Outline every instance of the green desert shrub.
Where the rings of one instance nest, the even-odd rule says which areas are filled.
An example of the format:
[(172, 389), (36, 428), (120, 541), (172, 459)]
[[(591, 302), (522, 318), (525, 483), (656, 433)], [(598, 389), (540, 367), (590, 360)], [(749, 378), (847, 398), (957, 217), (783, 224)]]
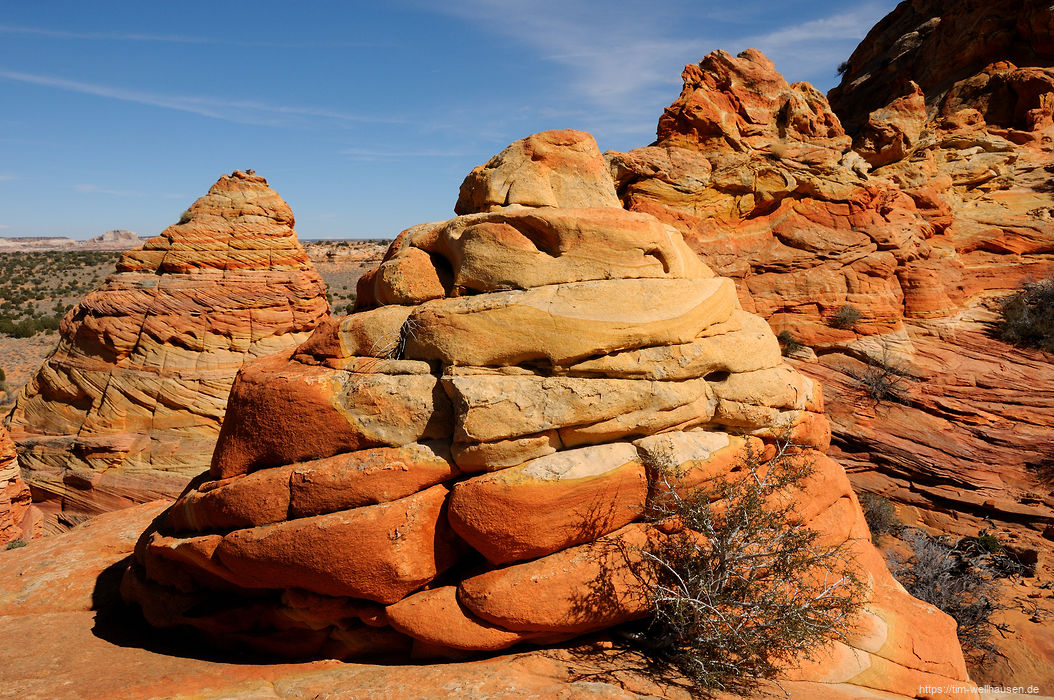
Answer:
[(978, 537), (951, 538), (946, 536), (934, 537), (914, 527), (902, 530), (901, 537), (911, 546), (911, 559), (894, 562), (891, 571), (910, 594), (935, 606), (955, 619), (959, 640), (967, 657), (977, 664), (997, 653), (992, 634), (1005, 632), (1008, 628), (994, 619), (1005, 606), (998, 589), (997, 579), (1022, 574), (1025, 568), (1011, 555), (1001, 551), (991, 551), (988, 547), (993, 543), (983, 538), (987, 533), (981, 532)]
[(793, 334), (791, 331), (784, 329), (777, 334), (777, 339), (780, 345), (782, 355), (786, 356), (798, 351), (805, 347)]
[(828, 322), (831, 327), (846, 330), (851, 330), (855, 328), (858, 322), (862, 319), (864, 314), (856, 307), (850, 304), (846, 304), (839, 307), (830, 318)]
[(5, 549), (8, 550), (25, 547), (27, 543), (22, 539), (16, 539), (7, 543)]
[(1013, 344), (1035, 347), (1045, 351), (1054, 353), (1054, 277), (1037, 282), (1025, 283), (1019, 291), (1002, 299), (1000, 303), (1000, 318), (996, 325), (996, 333), (1000, 340)]
[(864, 492), (859, 495), (859, 499), (865, 518), (870, 530), (876, 541), (885, 534), (898, 532), (902, 525), (897, 517), (895, 507), (888, 499), (875, 494)]
[[(649, 521), (679, 524), (673, 533), (652, 538), (648, 546), (640, 549), (632, 569), (654, 613), (650, 619), (629, 625), (622, 633), (652, 661), (689, 682), (703, 696), (719, 692), (750, 693), (765, 679), (773, 678), (788, 663), (811, 657), (832, 640), (845, 638), (864, 591), (845, 545), (823, 545), (817, 532), (797, 522), (794, 499), (773, 499), (774, 495), (797, 485), (812, 472), (812, 464), (786, 442), (780, 443), (775, 459), (764, 464), (758, 454), (748, 454), (732, 477), (720, 477), (703, 488), (683, 488), (675, 483), (661, 482), (646, 511)], [(651, 466), (657, 473), (670, 473), (660, 464)]]

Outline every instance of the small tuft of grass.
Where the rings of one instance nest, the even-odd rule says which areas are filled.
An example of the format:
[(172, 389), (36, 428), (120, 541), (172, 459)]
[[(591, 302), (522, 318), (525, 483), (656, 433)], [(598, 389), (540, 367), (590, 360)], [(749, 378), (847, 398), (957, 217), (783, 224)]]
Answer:
[(6, 544), (5, 550), (9, 550), (24, 547), (27, 545), (26, 541), (22, 539), (16, 539)]
[(1003, 550), (1004, 546), (1000, 542), (997, 537), (988, 530), (981, 530), (974, 539), (978, 546), (988, 553), (996, 553)]

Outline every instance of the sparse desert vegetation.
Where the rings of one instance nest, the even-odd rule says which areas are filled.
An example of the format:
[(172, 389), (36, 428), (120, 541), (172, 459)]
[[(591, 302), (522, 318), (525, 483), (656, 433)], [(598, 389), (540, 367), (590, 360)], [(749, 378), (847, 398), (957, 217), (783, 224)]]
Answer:
[(982, 531), (975, 537), (935, 537), (915, 527), (902, 530), (901, 537), (911, 548), (911, 558), (894, 562), (890, 570), (912, 595), (931, 604), (950, 615), (956, 620), (958, 637), (968, 658), (976, 664), (999, 652), (992, 635), (1007, 632), (1008, 628), (998, 621), (999, 613), (1008, 606), (999, 590), (997, 579), (1021, 575), (1027, 569), (989, 533)]
[(863, 368), (848, 367), (845, 371), (855, 382), (858, 389), (868, 397), (875, 406), (885, 403), (905, 404), (908, 400), (907, 390), (911, 375), (900, 362), (893, 357), (888, 347), (884, 347), (881, 357), (866, 356)]
[(855, 306), (849, 304), (845, 304), (838, 308), (834, 313), (829, 320), (829, 325), (837, 329), (850, 330), (855, 329), (857, 324), (864, 316), (863, 312)]
[(895, 506), (886, 498), (873, 493), (864, 492), (859, 495), (859, 500), (864, 513), (865, 519), (876, 542), (880, 541), (883, 535), (900, 532), (901, 524), (896, 515)]
[(384, 239), (370, 239), (366, 240), (324, 240), (304, 241), (303, 245), (312, 263), (327, 284), (327, 297), (334, 315), (341, 315), (351, 313), (356, 299), (356, 283), (365, 272), (378, 264), (390, 242)]
[[(655, 613), (649, 620), (632, 626), (623, 633), (650, 656), (667, 663), (705, 695), (723, 692), (750, 694), (762, 680), (774, 678), (785, 665), (811, 656), (835, 639), (845, 640), (864, 590), (847, 544), (823, 543), (820, 533), (800, 523), (797, 500), (779, 497), (790, 489), (797, 488), (814, 472), (813, 463), (786, 439), (781, 439), (769, 462), (749, 448), (733, 476), (723, 476), (702, 487), (686, 488), (675, 481), (662, 483), (649, 506), (648, 517), (663, 529), (676, 522), (675, 531), (653, 540), (643, 551), (634, 571)], [(658, 473), (667, 473), (675, 463), (655, 466)]]
[(1001, 317), (996, 326), (997, 335), (1000, 339), (1012, 344), (1034, 347), (1054, 354), (1054, 277), (1040, 281), (1024, 283), (1019, 291), (1002, 299), (999, 308)]
[(47, 251), (39, 252), (0, 254), (0, 334), (17, 338), (27, 338), (39, 333), (55, 333), (64, 314), (89, 292), (95, 289), (113, 270), (120, 253), (100, 251)]
[(791, 331), (784, 329), (778, 333), (777, 338), (781, 348), (782, 355), (787, 356), (807, 347), (797, 339)]

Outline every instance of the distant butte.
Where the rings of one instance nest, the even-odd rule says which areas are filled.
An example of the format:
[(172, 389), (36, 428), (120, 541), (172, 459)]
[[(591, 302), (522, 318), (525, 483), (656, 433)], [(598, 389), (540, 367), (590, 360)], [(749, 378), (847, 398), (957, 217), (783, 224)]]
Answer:
[[(178, 223), (121, 257), (115, 274), (68, 313), (61, 324), (59, 346), (19, 396), (8, 423), (18, 445), (24, 476), (51, 517), (70, 524), (88, 515), (179, 493), (190, 478), (207, 468), (235, 373), (247, 360), (296, 347), (329, 312), (323, 284), (296, 238), (292, 211), (261, 177), (237, 171), (222, 178), (187, 210)], [(114, 232), (110, 239), (127, 240), (126, 232)]]

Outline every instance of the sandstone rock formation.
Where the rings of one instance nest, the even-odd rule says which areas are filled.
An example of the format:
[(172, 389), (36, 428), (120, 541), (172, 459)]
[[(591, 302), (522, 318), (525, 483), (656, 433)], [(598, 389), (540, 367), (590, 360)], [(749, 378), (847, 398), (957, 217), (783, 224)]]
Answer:
[[(750, 50), (735, 58), (718, 51), (684, 70), (684, 91), (659, 120), (657, 142), (629, 152), (607, 154), (623, 205), (673, 225), (716, 271), (736, 279), (743, 305), (811, 347), (793, 365), (825, 386), (833, 434), (832, 455), (845, 465), (856, 487), (894, 499), (905, 519), (939, 532), (974, 535), (984, 528), (1021, 549), (1040, 552), (1041, 570), (1049, 576), (1049, 541), (1042, 537), (1054, 527), (1054, 499), (1047, 474), (1054, 457), (1054, 362), (1044, 353), (1006, 346), (990, 336), (998, 298), (1025, 282), (1054, 276), (1054, 120), (1054, 58), (1050, 2), (944, 2), (915, 0), (901, 4), (871, 32), (847, 63), (843, 82), (826, 100), (805, 84), (788, 85), (761, 54)], [(892, 369), (900, 373), (902, 401), (874, 401), (859, 377)], [(1052, 614), (1046, 594), (1028, 588), (1014, 596), (1028, 610), (1040, 599), (1039, 624), (1048, 624)], [(863, 314), (856, 324), (839, 324), (837, 314), (844, 304)], [(1038, 666), (1050, 666), (1050, 652), (1037, 652)]]
[[(660, 119), (656, 144), (626, 153), (607, 153), (625, 207), (650, 213), (678, 228), (711, 266), (737, 280), (744, 305), (821, 353), (820, 364), (801, 367), (833, 389), (835, 445), (859, 465), (860, 483), (924, 510), (922, 517), (946, 530), (975, 533), (986, 516), (1007, 523), (1030, 522), (1040, 531), (1054, 521), (1054, 501), (1035, 496), (1035, 477), (1028, 467), (1049, 458), (1054, 369), (1048, 362), (986, 338), (984, 323), (995, 317), (978, 304), (1025, 281), (1054, 275), (1054, 200), (1048, 183), (1054, 166), (1054, 135), (1048, 113), (1054, 101), (1054, 70), (998, 63), (947, 87), (937, 107), (928, 106), (926, 73), (905, 84), (862, 121), (851, 142), (824, 98), (806, 84), (787, 85), (763, 55), (750, 50), (735, 58), (718, 51), (684, 70), (685, 90)], [(850, 375), (886, 355), (918, 381), (908, 406), (891, 411), (870, 402)], [(833, 318), (844, 304), (863, 314), (853, 328), (839, 327)], [(1017, 358), (1025, 384), (1008, 371), (1007, 358)], [(921, 3), (908, 3), (893, 14), (908, 12)], [(890, 478), (874, 479), (876, 468)]]
[[(824, 455), (830, 438), (819, 386), (783, 363), (775, 337), (760, 319), (741, 308), (731, 279), (718, 277), (692, 253), (676, 230), (647, 214), (621, 210), (592, 137), (575, 131), (538, 134), (515, 144), (465, 179), (455, 219), (410, 228), (399, 236), (376, 271), (362, 279), (357, 313), (324, 321), (300, 347), (245, 366), (238, 375), (211, 466), (143, 536), (121, 588), (155, 627), (191, 627), (213, 641), (285, 656), (355, 657), (376, 654), (446, 657), (564, 641), (649, 614), (626, 564), (627, 551), (662, 533), (641, 522), (646, 499), (661, 479), (677, 475), (688, 485), (734, 473), (749, 445), (758, 450), (778, 433), (789, 433), (816, 467), (797, 495), (798, 517), (833, 542), (848, 542), (866, 579), (865, 607), (847, 643), (835, 643), (824, 658), (787, 673), (815, 693), (821, 681), (840, 692), (915, 695), (920, 685), (970, 688), (951, 618), (906, 595), (881, 562), (843, 469)], [(590, 605), (597, 586), (611, 587), (603, 605)]]
[[(961, 0), (951, 3), (934, 0), (914, 0), (900, 5), (873, 28), (845, 63), (841, 84), (830, 92), (830, 101), (847, 129), (855, 135), (863, 126), (872, 112), (887, 105), (892, 97), (901, 94), (909, 81), (917, 82), (925, 96), (931, 119), (955, 83), (981, 74), (988, 65), (1008, 61), (1018, 66), (1048, 68), (1054, 63), (1054, 10), (1046, 0)], [(1013, 109), (1013, 101), (992, 106), (1000, 110)]]
[(736, 280), (744, 306), (768, 319), (775, 328), (791, 325), (806, 343), (830, 343), (853, 338), (851, 333), (829, 327), (826, 322), (841, 306), (852, 303), (868, 310), (860, 325), (872, 333), (898, 329), (905, 297), (896, 275), (899, 267), (926, 254), (926, 239), (934, 235), (933, 225), (918, 214), (914, 201), (889, 182), (868, 178), (868, 164), (850, 148), (851, 142), (823, 95), (806, 83), (787, 84), (768, 59), (755, 49), (735, 57), (718, 50), (683, 71), (684, 90), (659, 120), (658, 139), (653, 145), (608, 156), (622, 202), (629, 210), (649, 213), (681, 230), (688, 242), (719, 272)]
[(26, 478), (43, 507), (69, 523), (91, 514), (179, 493), (189, 480), (209, 464), (234, 376), (246, 361), (295, 347), (329, 314), (324, 286), (297, 242), (291, 210), (260, 176), (238, 171), (222, 178), (161, 235), (121, 257), (115, 274), (67, 314), (61, 325), (59, 346), (20, 395), (8, 420)]
[(30, 491), (21, 477), (14, 444), (4, 428), (0, 425), (0, 546), (19, 539), (26, 539), (32, 535), (34, 515), (34, 509), (32, 508)]
[[(7, 640), (0, 669), (0, 693), (5, 697), (56, 700), (115, 700), (123, 698), (168, 698), (186, 700), (246, 698), (274, 700), (300, 698), (366, 698), (382, 700), (483, 697), (594, 698), (609, 700), (644, 700), (657, 697), (690, 700), (689, 694), (655, 684), (645, 677), (621, 671), (615, 679), (597, 676), (605, 669), (600, 653), (586, 659), (567, 650), (534, 650), (460, 663), (345, 663), (327, 659), (298, 663), (262, 663), (256, 658), (234, 654), (211, 655), (198, 644), (183, 644), (140, 624), (120, 604), (116, 585), (137, 537), (168, 503), (149, 503), (99, 515), (68, 532), (32, 542), (28, 547), (0, 552), (0, 636)], [(610, 668), (622, 667), (622, 659), (611, 659)]]

